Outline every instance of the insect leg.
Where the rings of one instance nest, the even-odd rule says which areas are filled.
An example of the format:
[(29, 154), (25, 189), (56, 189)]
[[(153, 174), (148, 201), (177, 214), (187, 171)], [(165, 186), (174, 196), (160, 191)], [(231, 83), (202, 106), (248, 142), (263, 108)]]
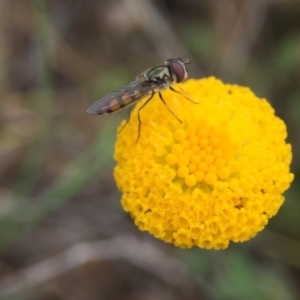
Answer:
[(128, 112), (129, 110), (128, 117), (125, 123), (122, 127), (118, 132), (119, 133), (123, 130), (130, 121), (131, 114), (132, 108), (132, 106), (129, 106), (129, 108)]
[(152, 94), (146, 101), (138, 110), (138, 137), (136, 143), (136, 145), (139, 140), (140, 136), (141, 125), (140, 112), (149, 102), (153, 97), (155, 93), (153, 91)]
[(172, 90), (174, 92), (175, 92), (184, 96), (186, 99), (195, 104), (200, 104), (188, 98), (185, 94), (181, 88), (179, 89), (183, 92), (180, 92), (176, 90), (172, 87), (169, 87), (171, 91)]
[(160, 92), (159, 91), (159, 96), (161, 100), (167, 108), (172, 115), (181, 123), (183, 122), (170, 110), (170, 109), (163, 98)]

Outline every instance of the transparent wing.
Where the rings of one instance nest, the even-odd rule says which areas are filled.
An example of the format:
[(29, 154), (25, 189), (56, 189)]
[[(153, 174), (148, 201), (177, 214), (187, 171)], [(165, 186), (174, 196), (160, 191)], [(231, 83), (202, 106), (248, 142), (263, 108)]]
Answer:
[(92, 114), (97, 114), (101, 115), (104, 114), (108, 114), (118, 110), (134, 102), (142, 99), (157, 87), (157, 83), (148, 82), (136, 80), (112, 92), (101, 98), (92, 104), (86, 111), (87, 113)]

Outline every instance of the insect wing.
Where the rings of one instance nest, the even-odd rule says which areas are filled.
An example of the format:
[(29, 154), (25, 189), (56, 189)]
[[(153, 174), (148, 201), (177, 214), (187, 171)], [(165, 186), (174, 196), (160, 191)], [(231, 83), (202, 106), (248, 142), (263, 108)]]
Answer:
[(157, 85), (153, 83), (140, 81), (141, 80), (136, 80), (108, 94), (91, 105), (86, 111), (87, 113), (92, 114), (97, 114), (99, 115), (108, 114), (118, 110), (130, 104), (143, 98), (156, 88)]

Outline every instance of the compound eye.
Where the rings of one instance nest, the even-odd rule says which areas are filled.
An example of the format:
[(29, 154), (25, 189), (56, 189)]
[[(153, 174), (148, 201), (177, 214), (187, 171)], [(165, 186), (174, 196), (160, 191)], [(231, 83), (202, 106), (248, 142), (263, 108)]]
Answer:
[(187, 76), (185, 66), (179, 62), (177, 61), (171, 61), (170, 59), (169, 64), (169, 65), (171, 69), (174, 73), (175, 74), (177, 79), (177, 83), (179, 83), (183, 81), (186, 77)]

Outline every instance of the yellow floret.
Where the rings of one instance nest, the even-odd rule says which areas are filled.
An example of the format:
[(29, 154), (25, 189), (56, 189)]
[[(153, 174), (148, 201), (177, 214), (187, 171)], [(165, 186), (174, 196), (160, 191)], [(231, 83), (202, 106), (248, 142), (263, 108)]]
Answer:
[(115, 169), (115, 178), (118, 186), (123, 194), (121, 202), (125, 211), (129, 212), (139, 228), (149, 232), (156, 237), (179, 247), (188, 248), (195, 246), (210, 249), (225, 249), (231, 242), (243, 242), (253, 237), (267, 225), (269, 219), (275, 215), (284, 201), (283, 193), (291, 184), (293, 177), (289, 170), (291, 159), (291, 146), (285, 142), (287, 134), (284, 122), (275, 116), (273, 109), (267, 101), (256, 97), (248, 88), (225, 84), (215, 78), (211, 77), (203, 80), (190, 80), (180, 86), (188, 97), (199, 104), (190, 102), (182, 95), (166, 90), (162, 94), (169, 108), (182, 122), (178, 121), (168, 110), (157, 95), (140, 111), (141, 122), (140, 139), (136, 144), (139, 129), (137, 111), (146, 100), (140, 101), (132, 113), (130, 121), (119, 134), (115, 148), (115, 158), (117, 162)]

